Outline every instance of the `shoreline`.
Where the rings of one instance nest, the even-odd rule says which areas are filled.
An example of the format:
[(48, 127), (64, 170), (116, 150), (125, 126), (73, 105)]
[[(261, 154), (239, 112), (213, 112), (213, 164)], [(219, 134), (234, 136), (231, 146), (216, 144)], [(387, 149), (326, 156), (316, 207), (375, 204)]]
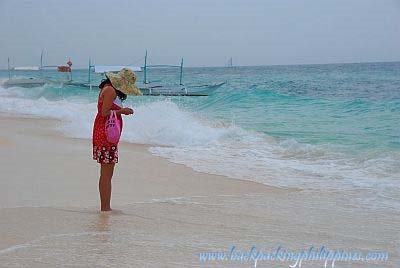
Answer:
[[(28, 133), (35, 142), (51, 143), (55, 146), (59, 143), (73, 146), (66, 152), (69, 154), (74, 154), (73, 149), (79, 148), (78, 152), (81, 153), (78, 160), (82, 161), (82, 164), (86, 164), (91, 174), (100, 170), (96, 161), (92, 160), (91, 149), (91, 140), (87, 139), (67, 137), (56, 129), (57, 124), (61, 121), (54, 119), (30, 117), (22, 117), (15, 115), (8, 115), (0, 114), (0, 123), (3, 125), (13, 126), (11, 129), (4, 129), (0, 130), (0, 145), (13, 147), (18, 146), (19, 136), (30, 139), (25, 133)], [(294, 190), (275, 187), (256, 182), (231, 178), (225, 176), (217, 175), (195, 171), (191, 168), (181, 164), (174, 163), (162, 157), (153, 155), (148, 151), (149, 145), (135, 144), (127, 142), (120, 142), (120, 160), (115, 169), (117, 177), (128, 177), (123, 173), (131, 174), (134, 168), (128, 164), (129, 159), (140, 159), (138, 161), (147, 163), (151, 166), (154, 162), (158, 167), (162, 167), (162, 171), (167, 171), (169, 176), (173, 172), (181, 174), (189, 178), (194, 177), (203, 179), (207, 183), (216, 183), (212, 186), (218, 187), (222, 190), (221, 184), (231, 183), (233, 187), (242, 188), (246, 191), (264, 192), (267, 191), (292, 191)], [(148, 169), (140, 169), (138, 175), (146, 177), (157, 177), (158, 170), (154, 171), (152, 167)], [(41, 137), (46, 137), (47, 141), (40, 141)], [(10, 137), (12, 134), (17, 134), (17, 136)], [(97, 173), (93, 178), (98, 179)], [(238, 193), (243, 190), (237, 190)], [(22, 129), (18, 132), (18, 128)], [(60, 150), (59, 153), (64, 153)]]
[[(240, 181), (246, 183), (253, 183), (267, 188), (273, 190), (303, 191), (302, 189), (293, 187), (281, 187), (270, 185), (265, 184), (260, 182), (237, 178), (232, 178), (228, 176), (199, 171), (194, 170), (193, 168), (184, 164), (177, 163), (173, 162), (168, 159), (164, 157), (152, 154), (148, 149), (155, 145), (133, 143), (125, 141), (120, 141), (120, 151), (126, 149), (127, 151), (132, 150), (137, 150), (137, 149), (146, 151), (149, 155), (155, 159), (166, 161), (171, 164), (177, 166), (175, 167), (187, 168), (195, 173), (208, 175), (226, 179), (231, 180)], [(47, 118), (41, 118), (43, 117), (27, 114), (5, 114), (0, 112), (0, 120), (20, 120), (26, 122), (30, 120), (46, 121), (49, 124), (47, 126), (49, 131), (53, 131), (52, 135), (64, 138), (66, 139), (77, 140), (88, 143), (91, 147), (91, 139), (81, 138), (76, 138), (70, 137), (61, 132), (56, 129), (56, 125), (63, 122), (59, 119)], [(157, 145), (157, 147), (168, 147), (161, 145)], [(2, 141), (0, 138), (0, 146)], [(116, 169), (118, 165), (117, 163)]]
[[(364, 263), (354, 264), (340, 263), (341, 267), (396, 267), (400, 238), (397, 226), (400, 216), (394, 212), (374, 210), (359, 205), (355, 200), (364, 193), (317, 191), (277, 188), (255, 182), (236, 179), (194, 171), (188, 167), (151, 154), (147, 146), (122, 142), (120, 148), (120, 161), (117, 165), (113, 182), (112, 208), (119, 210), (112, 213), (99, 213), (99, 200), (97, 187), (99, 166), (91, 157), (91, 140), (64, 137), (56, 130), (57, 120), (0, 115), (0, 135), (0, 163), (2, 175), (0, 182), (0, 266), (17, 267), (23, 264), (30, 267), (82, 266), (91, 267), (142, 267), (148, 265), (156, 267), (197, 267), (234, 266), (239, 263), (201, 263), (198, 259), (199, 252), (214, 250), (229, 250), (230, 245), (237, 245), (243, 252), (253, 245), (262, 250), (271, 250), (280, 245), (293, 250), (303, 250), (311, 245), (360, 251), (385, 250), (389, 252), (389, 262), (376, 264)], [(321, 263), (306, 263), (307, 267), (323, 267)], [(290, 263), (278, 263), (275, 267), (287, 267)]]

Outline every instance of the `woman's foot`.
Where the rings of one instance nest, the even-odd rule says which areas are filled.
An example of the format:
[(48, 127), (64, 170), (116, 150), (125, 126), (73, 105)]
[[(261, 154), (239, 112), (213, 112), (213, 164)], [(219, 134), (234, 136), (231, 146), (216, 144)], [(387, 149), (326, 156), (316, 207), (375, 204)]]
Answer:
[(126, 214), (122, 211), (117, 209), (111, 209), (111, 208), (107, 210), (101, 210), (100, 213), (107, 213), (107, 214), (109, 213), (115, 215), (122, 215)]

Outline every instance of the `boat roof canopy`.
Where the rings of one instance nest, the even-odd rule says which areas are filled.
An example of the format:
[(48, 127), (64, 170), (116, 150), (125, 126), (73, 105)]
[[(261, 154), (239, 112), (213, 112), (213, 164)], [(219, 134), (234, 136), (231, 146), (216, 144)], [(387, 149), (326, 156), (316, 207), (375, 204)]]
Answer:
[(117, 72), (124, 68), (128, 68), (134, 71), (142, 71), (142, 68), (139, 66), (119, 66), (101, 65), (95, 65), (94, 68), (95, 73), (115, 72)]
[(40, 67), (38, 66), (21, 66), (20, 67), (16, 67), (12, 68), (15, 70), (19, 70), (23, 71), (27, 70), (36, 71), (40, 70)]

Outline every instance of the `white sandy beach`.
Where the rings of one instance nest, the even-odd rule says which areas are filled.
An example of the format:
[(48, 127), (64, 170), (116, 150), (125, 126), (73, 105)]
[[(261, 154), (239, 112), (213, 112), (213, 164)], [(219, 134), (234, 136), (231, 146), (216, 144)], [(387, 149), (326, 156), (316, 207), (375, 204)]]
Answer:
[[(187, 167), (171, 163), (164, 159), (150, 155), (145, 145), (120, 144), (120, 159), (113, 181), (112, 207), (120, 211), (113, 213), (99, 213), (99, 200), (97, 187), (99, 167), (91, 158), (91, 140), (66, 138), (53, 129), (59, 122), (52, 120), (21, 118), (3, 115), (0, 119), (0, 166), (1, 170), (0, 189), (0, 267), (255, 267), (253, 262), (225, 261), (199, 262), (199, 253), (205, 251), (230, 251), (232, 245), (236, 245), (239, 250), (248, 252), (254, 244), (261, 251), (274, 251), (280, 245), (289, 250), (307, 250), (310, 246), (319, 247), (323, 246), (331, 250), (389, 251), (389, 260), (383, 263), (337, 262), (335, 267), (399, 267), (399, 230), (400, 214), (396, 211), (371, 209), (356, 202), (363, 193), (359, 191), (315, 191), (275, 188), (253, 182), (236, 180), (225, 177), (196, 172)], [(289, 262), (260, 262), (256, 267), (289, 267)], [(305, 262), (302, 267), (323, 267), (323, 262)]]

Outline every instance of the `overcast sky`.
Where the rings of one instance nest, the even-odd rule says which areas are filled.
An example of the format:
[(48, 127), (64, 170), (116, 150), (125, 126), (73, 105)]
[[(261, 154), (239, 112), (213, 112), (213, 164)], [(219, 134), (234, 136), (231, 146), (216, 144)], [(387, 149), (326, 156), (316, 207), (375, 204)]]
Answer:
[(143, 57), (147, 48), (152, 63), (177, 64), (183, 55), (187, 66), (222, 66), (231, 56), (235, 65), (259, 65), (383, 61), (400, 61), (400, 0), (141, 0), (39, 0), (0, 0), (0, 68), (6, 68), (9, 55), (14, 65), (38, 65), (41, 51), (45, 52), (46, 64), (63, 64), (69, 57), (74, 63), (74, 67), (86, 67), (88, 56), (92, 57), (96, 64), (129, 64)]

